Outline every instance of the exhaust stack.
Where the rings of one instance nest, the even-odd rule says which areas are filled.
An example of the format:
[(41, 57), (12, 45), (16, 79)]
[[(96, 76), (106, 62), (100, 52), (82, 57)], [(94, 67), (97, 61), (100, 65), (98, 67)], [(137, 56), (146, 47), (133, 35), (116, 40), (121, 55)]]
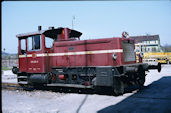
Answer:
[(38, 26), (38, 31), (41, 31), (41, 27), (43, 26)]
[(55, 28), (52, 26), (48, 28), (50, 29), (48, 30), (53, 30)]

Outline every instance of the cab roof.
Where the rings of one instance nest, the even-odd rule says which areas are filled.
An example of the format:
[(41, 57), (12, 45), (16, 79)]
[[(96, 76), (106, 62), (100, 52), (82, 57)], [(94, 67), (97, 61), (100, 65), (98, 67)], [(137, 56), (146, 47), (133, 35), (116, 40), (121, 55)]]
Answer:
[[(21, 39), (24, 38), (29, 37), (27, 36), (39, 35), (43, 34), (48, 37), (53, 38), (57, 37), (56, 36), (56, 34), (60, 34), (64, 28), (62, 27), (58, 27), (60, 28), (52, 29), (45, 30), (41, 30), (34, 32), (24, 33), (16, 35), (16, 37), (21, 38)], [(70, 36), (73, 37), (79, 37), (83, 34), (81, 32), (74, 30), (70, 29)], [(67, 29), (69, 29), (68, 27)]]

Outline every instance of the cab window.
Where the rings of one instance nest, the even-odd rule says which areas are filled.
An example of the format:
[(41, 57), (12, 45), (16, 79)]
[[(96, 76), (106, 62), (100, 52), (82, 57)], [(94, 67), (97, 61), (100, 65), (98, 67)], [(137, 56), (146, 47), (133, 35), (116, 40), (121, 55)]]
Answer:
[(55, 41), (51, 38), (47, 37), (45, 37), (45, 47), (47, 48), (51, 48), (53, 45), (53, 41)]
[(26, 52), (26, 39), (21, 39), (21, 54), (25, 54)]
[(40, 43), (41, 45), (40, 40), (40, 35), (36, 35), (34, 36), (28, 37), (27, 41), (28, 40), (27, 48), (28, 46), (28, 51), (39, 50), (41, 49)]

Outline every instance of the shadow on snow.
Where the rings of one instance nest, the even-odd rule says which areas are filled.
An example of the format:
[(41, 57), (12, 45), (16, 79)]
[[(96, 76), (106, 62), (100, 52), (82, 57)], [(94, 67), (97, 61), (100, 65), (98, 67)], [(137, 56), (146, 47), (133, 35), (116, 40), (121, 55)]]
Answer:
[(98, 113), (171, 113), (171, 77), (169, 76), (165, 76), (167, 77), (162, 77), (162, 78), (156, 81), (155, 81), (141, 90), (129, 97), (118, 103), (114, 105), (112, 105), (98, 111)]

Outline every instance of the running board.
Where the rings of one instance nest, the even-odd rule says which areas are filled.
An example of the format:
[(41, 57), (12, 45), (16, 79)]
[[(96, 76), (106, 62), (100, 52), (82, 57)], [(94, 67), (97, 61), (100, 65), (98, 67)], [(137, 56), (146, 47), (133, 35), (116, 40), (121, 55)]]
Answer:
[(54, 86), (63, 87), (67, 87), (80, 88), (93, 88), (93, 86), (88, 86), (75, 84), (66, 84), (57, 83), (53, 84), (45, 84), (48, 86)]
[(21, 82), (18, 82), (18, 84), (28, 84), (28, 82), (22, 81), (24, 82), (19, 81)]
[(18, 76), (18, 78), (29, 78), (26, 76)]

